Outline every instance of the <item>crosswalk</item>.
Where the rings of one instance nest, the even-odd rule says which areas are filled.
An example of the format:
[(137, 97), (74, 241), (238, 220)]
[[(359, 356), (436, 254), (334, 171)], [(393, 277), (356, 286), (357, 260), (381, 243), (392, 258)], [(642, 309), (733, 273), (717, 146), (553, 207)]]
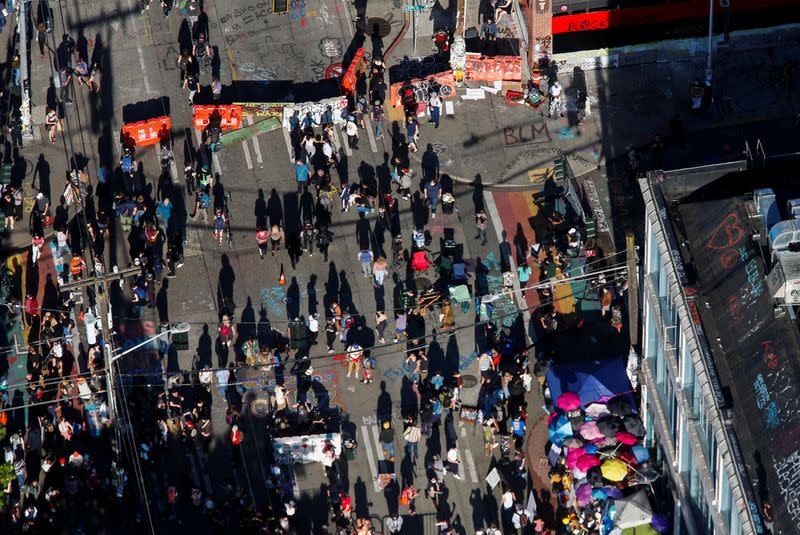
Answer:
[[(374, 491), (377, 495), (382, 493), (379, 483), (379, 473), (378, 469), (380, 461), (384, 460), (383, 451), (379, 437), (380, 427), (377, 423), (360, 424), (361, 433), (358, 448), (358, 454), (366, 454)], [(471, 451), (458, 444), (459, 456), (462, 461), (460, 474), (465, 482), (469, 481), (475, 485), (479, 482), (476, 464)], [(404, 442), (400, 431), (403, 427), (398, 427), (395, 434), (395, 466), (398, 471), (404, 453)], [(420, 442), (419, 463), (425, 457), (423, 436)], [(465, 440), (459, 442), (466, 442), (466, 431), (462, 428), (462, 436)], [(398, 472), (395, 477), (401, 477)]]
[[(257, 135), (250, 139), (240, 143), (243, 153), (244, 160), (248, 169), (253, 169), (255, 164), (263, 164), (263, 159), (258, 137)], [(366, 130), (360, 132), (360, 136), (366, 136), (371, 153), (378, 153), (384, 150), (382, 146), (379, 146), (374, 134), (375, 128), (370, 118), (365, 118)], [(348, 145), (346, 136), (339, 127), (334, 127), (332, 131), (334, 139), (332, 141), (335, 148), (342, 151), (349, 157), (353, 156), (353, 151)], [(293, 152), (292, 143), (289, 131), (285, 128), (281, 128), (288, 156), (290, 162), (293, 162)], [(253, 117), (244, 117), (244, 121), (248, 127), (254, 123)], [(362, 143), (360, 150), (364, 150), (365, 146)], [(253, 154), (256, 158), (254, 163)]]

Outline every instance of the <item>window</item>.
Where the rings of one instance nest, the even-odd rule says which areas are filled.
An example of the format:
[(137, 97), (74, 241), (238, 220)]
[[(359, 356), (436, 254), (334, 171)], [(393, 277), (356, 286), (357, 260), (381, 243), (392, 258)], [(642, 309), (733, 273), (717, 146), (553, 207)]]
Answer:
[(730, 486), (730, 482), (727, 473), (723, 470), (721, 473), (721, 479), (719, 503), (719, 508), (721, 516), (725, 524), (726, 529), (731, 533), (731, 525), (732, 517), (731, 510), (732, 509), (731, 505), (733, 500)]

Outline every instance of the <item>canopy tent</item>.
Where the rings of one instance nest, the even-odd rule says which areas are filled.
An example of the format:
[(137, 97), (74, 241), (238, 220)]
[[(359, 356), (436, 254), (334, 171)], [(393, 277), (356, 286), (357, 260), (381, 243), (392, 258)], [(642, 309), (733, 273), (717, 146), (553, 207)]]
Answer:
[(649, 524), (653, 517), (652, 508), (645, 490), (640, 490), (626, 498), (615, 501), (616, 515), (614, 519), (616, 527), (623, 529), (636, 527), (645, 524)]
[(575, 362), (558, 364), (553, 364), (546, 374), (552, 400), (557, 400), (563, 393), (568, 392), (576, 393), (584, 407), (594, 402), (604, 402), (618, 395), (631, 393), (632, 388), (625, 372), (625, 360), (622, 356), (607, 360)]

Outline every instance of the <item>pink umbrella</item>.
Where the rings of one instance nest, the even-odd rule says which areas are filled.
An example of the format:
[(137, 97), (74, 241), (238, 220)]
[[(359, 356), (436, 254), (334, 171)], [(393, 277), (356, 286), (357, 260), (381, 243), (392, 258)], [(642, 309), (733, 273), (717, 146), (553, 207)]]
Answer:
[(585, 408), (585, 414), (590, 417), (595, 419), (599, 419), (606, 415), (610, 414), (610, 412), (606, 405), (601, 403), (592, 403)]
[(574, 468), (579, 458), (586, 453), (584, 448), (578, 448), (570, 449), (567, 455), (567, 466), (570, 470)]
[(592, 468), (596, 466), (600, 466), (601, 463), (597, 457), (593, 455), (585, 454), (579, 457), (576, 463), (578, 469), (585, 473)]
[(581, 406), (581, 402), (579, 397), (576, 393), (566, 392), (559, 396), (555, 404), (560, 408), (564, 410), (569, 411), (579, 408)]
[(589, 440), (593, 440), (604, 439), (605, 435), (599, 431), (596, 421), (588, 421), (581, 425), (580, 430), (580, 434), (584, 439)]
[(625, 445), (633, 445), (637, 443), (638, 439), (630, 433), (621, 431), (616, 433), (616, 437), (619, 442)]

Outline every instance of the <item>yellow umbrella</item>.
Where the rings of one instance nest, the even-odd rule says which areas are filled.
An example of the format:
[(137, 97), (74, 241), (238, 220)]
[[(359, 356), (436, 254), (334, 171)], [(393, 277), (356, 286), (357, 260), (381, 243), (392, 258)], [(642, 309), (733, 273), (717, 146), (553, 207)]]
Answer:
[(601, 464), (601, 474), (606, 479), (613, 482), (618, 482), (622, 480), (626, 477), (628, 470), (626, 465), (621, 461), (617, 459), (610, 459)]

